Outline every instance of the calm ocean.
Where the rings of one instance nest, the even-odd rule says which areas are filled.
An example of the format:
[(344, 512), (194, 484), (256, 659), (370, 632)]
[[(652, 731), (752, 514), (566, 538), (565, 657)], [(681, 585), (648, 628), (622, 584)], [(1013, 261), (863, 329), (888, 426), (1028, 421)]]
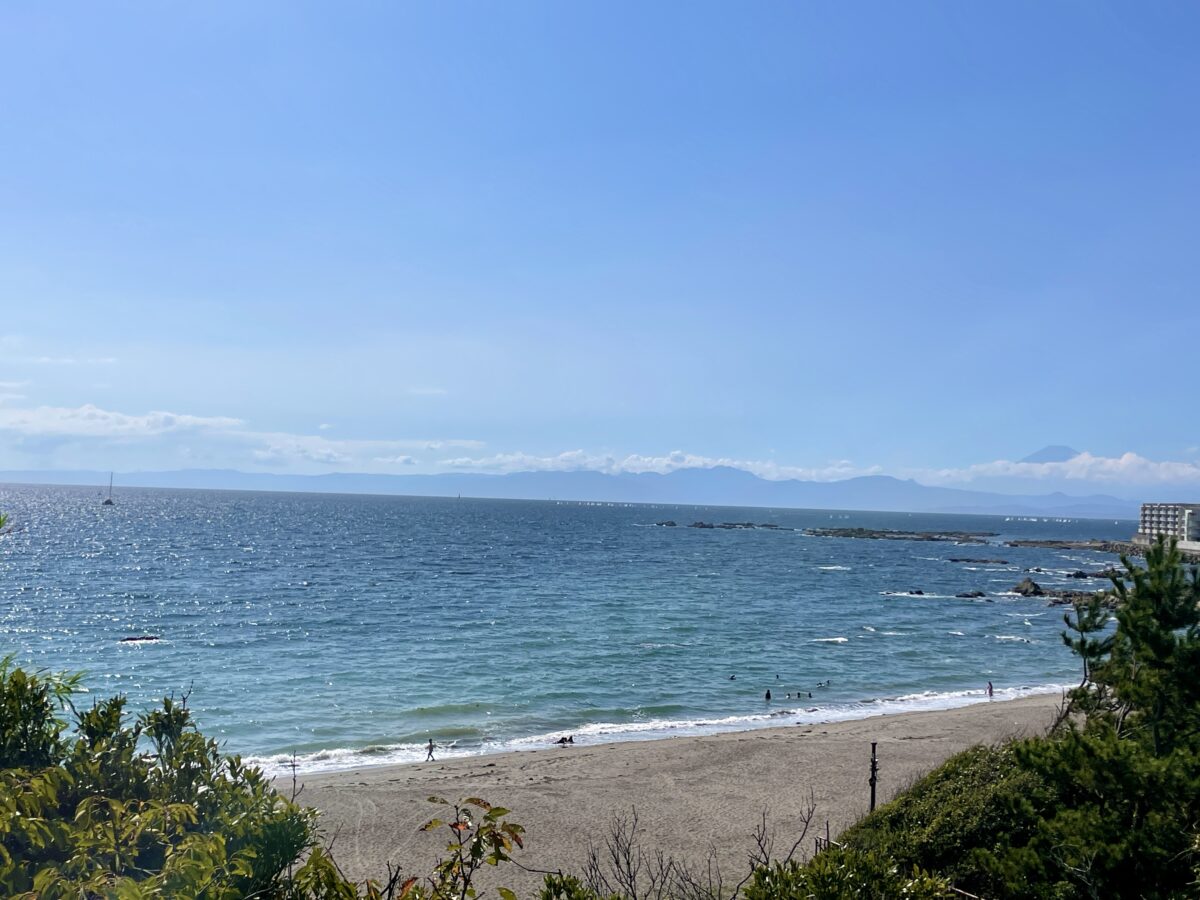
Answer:
[[(103, 508), (94, 489), (2, 486), (0, 503), (18, 529), (0, 540), (0, 651), (38, 668), (85, 671), (92, 692), (128, 694), (132, 711), (186, 690), (201, 727), (235, 751), (275, 769), (294, 753), (306, 771), (417, 759), (430, 736), (450, 755), (540, 746), (570, 733), (578, 743), (652, 737), (945, 707), (980, 701), (987, 680), (1005, 697), (1048, 690), (1078, 680), (1078, 666), (1059, 638), (1062, 611), (1007, 593), (1029, 567), (1043, 586), (1080, 586), (1066, 573), (1113, 564), (1108, 554), (930, 543), (808, 537), (793, 529), (826, 526), (999, 532), (996, 542), (1013, 537), (1128, 538), (1134, 523), (936, 515), (133, 489), (118, 492), (116, 506)], [(712, 530), (654, 527), (665, 519), (774, 523), (780, 530)], [(950, 557), (997, 557), (1008, 565), (952, 563)], [(984, 601), (954, 598), (969, 589), (987, 591)], [(120, 642), (144, 634), (158, 641)]]

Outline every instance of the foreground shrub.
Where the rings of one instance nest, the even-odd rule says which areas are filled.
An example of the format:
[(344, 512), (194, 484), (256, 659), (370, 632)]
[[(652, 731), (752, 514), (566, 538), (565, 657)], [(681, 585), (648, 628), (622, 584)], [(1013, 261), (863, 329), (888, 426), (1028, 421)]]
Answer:
[[(1041, 776), (1023, 766), (1013, 745), (994, 747), (977, 746), (954, 756), (888, 804), (881, 807), (843, 834), (841, 841), (850, 848), (887, 857), (903, 867), (921, 867), (945, 876), (961, 889), (989, 896), (1009, 896), (1012, 890), (1006, 870), (1010, 857), (1028, 847), (1038, 832), (1043, 816), (1054, 806), (1056, 794)], [(1036, 880), (1043, 880), (1047, 874), (1042, 872)]]
[[(468, 900), (477, 894), (472, 882), (480, 867), (508, 862), (513, 848), (523, 846), (523, 828), (506, 820), (508, 811), (472, 797), (458, 805), (430, 797), (448, 814), (428, 821), (423, 830), (449, 833), (444, 855), (427, 878), (405, 877), (389, 866), (386, 882), (357, 885), (347, 880), (317, 839), (316, 813), (279, 794), (257, 769), (221, 753), (217, 743), (196, 730), (185, 702), (169, 699), (129, 724), (122, 696), (97, 702), (81, 713), (70, 704), (79, 679), (26, 673), (7, 658), (0, 661), (0, 896), (24, 898), (205, 898), (209, 900), (390, 900)], [(75, 726), (69, 736), (60, 712), (70, 710)], [(502, 900), (516, 900), (512, 893), (500, 888)]]
[(934, 900), (953, 897), (948, 881), (917, 868), (903, 866), (882, 854), (835, 847), (820, 854), (805, 866), (794, 861), (757, 868), (743, 893), (744, 900), (804, 900), (809, 897), (824, 900)]
[[(129, 724), (121, 697), (100, 701), (80, 714), (68, 704), (74, 680), (27, 673), (7, 659), (0, 663), (0, 884), (0, 894), (10, 897), (151, 897), (303, 897), (297, 883), (320, 883), (326, 889), (307, 896), (357, 896), (324, 853), (311, 853), (302, 866), (299, 861), (316, 847), (315, 814), (279, 795), (258, 770), (220, 753), (218, 745), (197, 732), (185, 703), (169, 700)], [(57, 714), (64, 706), (75, 714), (75, 734), (64, 738), (66, 724)]]

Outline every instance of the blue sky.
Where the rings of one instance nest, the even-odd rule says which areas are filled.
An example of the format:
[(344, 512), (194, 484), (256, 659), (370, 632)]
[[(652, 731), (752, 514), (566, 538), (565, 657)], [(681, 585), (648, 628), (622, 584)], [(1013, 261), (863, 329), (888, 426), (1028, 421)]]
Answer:
[[(660, 469), (728, 461), (772, 477), (835, 477), (875, 471), (959, 484), (1200, 485), (1200, 430), (1196, 417), (1200, 179), (1200, 7), (1190, 3), (791, 3), (399, 3), (9, 4), (0, 15), (0, 469), (220, 467), (293, 472), (551, 468)], [(1005, 466), (1050, 442), (1086, 451), (1082, 461), (1043, 470)]]

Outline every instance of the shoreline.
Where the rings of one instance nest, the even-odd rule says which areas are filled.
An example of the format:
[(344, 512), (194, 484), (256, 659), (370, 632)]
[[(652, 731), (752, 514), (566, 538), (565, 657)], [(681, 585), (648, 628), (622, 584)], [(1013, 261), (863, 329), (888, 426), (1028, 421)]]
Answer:
[[(920, 692), (891, 697), (831, 701), (823, 705), (794, 707), (802, 700), (776, 696), (771, 711), (677, 719), (661, 719), (637, 722), (593, 722), (464, 748), (445, 741), (437, 743), (439, 760), (485, 759), (504, 754), (533, 752), (553, 746), (559, 738), (574, 737), (573, 746), (602, 746), (615, 743), (650, 742), (686, 737), (700, 737), (792, 727), (852, 722), (914, 713), (947, 711), (990, 702), (1002, 702), (1040, 696), (1058, 696), (1075, 685), (1050, 683), (996, 689), (994, 700), (989, 700), (983, 689)], [(263, 755), (243, 754), (244, 761), (262, 769), (271, 778), (291, 779), (294, 762), (297, 776), (335, 775), (341, 772), (413, 765), (423, 762), (426, 749), (422, 743), (372, 744), (361, 748), (327, 748), (304, 754), (279, 753)], [(816, 700), (805, 698), (806, 705)]]
[[(954, 753), (973, 745), (1044, 732), (1053, 720), (1062, 694), (1040, 694), (1013, 700), (997, 700), (935, 711), (915, 711), (828, 723), (812, 723), (652, 740), (589, 744), (450, 758), (433, 762), (367, 766), (335, 772), (297, 775), (300, 802), (320, 809), (322, 833), (334, 840), (335, 859), (352, 879), (381, 878), (389, 861), (413, 875), (427, 874), (445, 837), (417, 832), (435, 811), (427, 799), (432, 793), (453, 800), (474, 795), (511, 810), (511, 819), (526, 827), (527, 850), (517, 857), (525, 866), (581, 871), (591, 842), (602, 843), (612, 817), (637, 811), (643, 845), (702, 866), (710, 848), (731, 885), (741, 878), (755, 827), (766, 813), (779, 847), (790, 847), (798, 835), (810, 791), (818, 808), (799, 853), (812, 854), (812, 839), (828, 825), (835, 836), (867, 811), (870, 742), (877, 741), (880, 766), (878, 801), (880, 805)], [(503, 884), (523, 895), (536, 892), (542, 877), (510, 866), (490, 874), (488, 884)], [(286, 776), (276, 782), (286, 792)]]

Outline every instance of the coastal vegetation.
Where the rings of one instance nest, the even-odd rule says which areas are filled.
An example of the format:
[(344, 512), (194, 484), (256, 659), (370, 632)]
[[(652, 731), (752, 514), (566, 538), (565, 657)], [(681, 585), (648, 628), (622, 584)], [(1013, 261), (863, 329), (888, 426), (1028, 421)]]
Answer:
[(898, 866), (920, 866), (949, 879), (955, 887), (988, 897), (1030, 898), (1115, 897), (1165, 898), (1200, 895), (1197, 867), (1200, 857), (1200, 614), (1200, 572), (1187, 569), (1175, 545), (1161, 540), (1147, 550), (1145, 568), (1123, 557), (1124, 573), (1113, 577), (1112, 608), (1101, 595), (1080, 600), (1065, 617), (1064, 641), (1082, 661), (1082, 682), (1071, 694), (1056, 727), (1047, 736), (969, 750), (950, 760), (841, 836), (845, 848), (890, 859)]

